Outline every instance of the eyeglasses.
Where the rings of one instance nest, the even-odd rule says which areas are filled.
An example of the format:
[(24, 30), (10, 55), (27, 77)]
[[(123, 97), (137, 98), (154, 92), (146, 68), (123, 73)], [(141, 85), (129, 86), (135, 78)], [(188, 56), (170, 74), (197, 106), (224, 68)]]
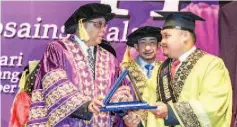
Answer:
[(98, 22), (90, 20), (88, 22), (94, 23), (92, 24), (97, 28), (101, 28), (99, 29), (106, 27), (108, 23), (107, 22), (103, 22), (99, 21)]
[(145, 41), (139, 41), (138, 39), (138, 44), (142, 47), (148, 46), (148, 45), (153, 47), (158, 45), (158, 42), (156, 41), (147, 41), (149, 42)]

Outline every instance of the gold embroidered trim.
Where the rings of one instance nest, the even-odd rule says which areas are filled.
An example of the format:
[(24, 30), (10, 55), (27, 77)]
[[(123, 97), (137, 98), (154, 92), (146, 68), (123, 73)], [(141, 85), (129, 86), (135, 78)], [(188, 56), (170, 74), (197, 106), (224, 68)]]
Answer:
[(45, 90), (49, 88), (50, 86), (51, 85), (58, 81), (62, 79), (66, 79), (67, 77), (66, 73), (65, 71), (61, 69), (56, 69), (58, 70), (54, 70), (45, 75), (42, 80), (42, 85)]
[[(110, 83), (111, 86), (112, 85), (111, 82), (111, 74), (110, 70), (111, 68), (110, 63), (111, 63), (110, 59), (114, 59), (115, 58), (110, 58), (110, 53), (104, 49), (99, 46), (97, 46), (97, 50), (95, 68), (95, 82), (94, 82), (96, 87), (94, 87), (94, 91), (93, 95), (94, 97), (96, 96), (105, 97)], [(108, 124), (109, 116), (109, 112), (102, 115), (101, 115), (94, 117), (100, 119), (100, 121), (96, 122), (95, 120), (94, 123), (102, 124), (99, 126), (109, 126)], [(102, 121), (105, 120), (105, 122)], [(114, 67), (113, 69), (115, 69)], [(97, 124), (96, 126), (98, 126)]]
[(46, 110), (45, 106), (40, 107), (39, 105), (39, 107), (31, 108), (30, 111), (29, 116), (29, 120), (32, 120), (46, 117), (47, 115), (47, 108)]
[(138, 88), (139, 92), (141, 95), (142, 97), (144, 87), (147, 85), (146, 82), (145, 75), (141, 72), (140, 67), (138, 67), (136, 63), (134, 62), (136, 61), (131, 60), (130, 61), (122, 63), (122, 68), (124, 69), (128, 69), (129, 73), (130, 73), (132, 78), (134, 79), (135, 83)]
[(183, 125), (185, 125), (185, 127), (201, 127), (201, 125), (198, 119), (198, 118), (194, 112), (191, 106), (188, 102), (183, 101), (183, 102), (174, 103), (173, 106), (174, 109), (176, 114), (177, 114)]
[(53, 91), (48, 94), (45, 98), (46, 98), (46, 101), (47, 107), (51, 107), (54, 104), (60, 99), (64, 97), (66, 95), (70, 95), (71, 92), (72, 94), (72, 92), (77, 90), (75, 86), (69, 81), (65, 81), (67, 82), (64, 82), (59, 86), (57, 88), (53, 89)]
[(61, 119), (69, 114), (75, 110), (75, 108), (79, 107), (85, 100), (82, 95), (78, 94), (76, 95), (75, 95), (68, 100), (63, 104), (59, 106), (56, 110), (52, 111), (49, 115), (48, 124), (51, 126), (55, 126)]
[(181, 92), (186, 79), (187, 79), (188, 76), (192, 69), (195, 65), (198, 60), (203, 56), (204, 56), (205, 53), (202, 51), (198, 49), (196, 51), (189, 56), (187, 60), (182, 63), (180, 67), (177, 71), (174, 78), (171, 83), (172, 83), (171, 87), (173, 88), (174, 95), (176, 99), (177, 101)]
[[(67, 40), (63, 42), (66, 46), (69, 52), (69, 57), (76, 66), (76, 69), (79, 74), (78, 73), (79, 78), (79, 82), (80, 86), (78, 86), (79, 90), (83, 93), (83, 97), (87, 100), (91, 100), (93, 97), (98, 96), (105, 97), (105, 94), (108, 89), (109, 85), (111, 81), (110, 80), (110, 53), (108, 52), (104, 49), (99, 46), (95, 47), (97, 48), (96, 58), (95, 69), (95, 80), (93, 80), (92, 73), (88, 69), (90, 68), (84, 53), (82, 51), (80, 46), (68, 40)], [(95, 124), (95, 120), (96, 118), (109, 120), (108, 119), (109, 113), (106, 113), (106, 117), (99, 117), (98, 115), (94, 115), (92, 119), (92, 120), (85, 122), (87, 121), (82, 120), (79, 122), (79, 126), (86, 126), (85, 124), (94, 126), (93, 125)], [(99, 87), (94, 87), (97, 86)]]
[(166, 99), (170, 99), (171, 97), (170, 91), (168, 85), (169, 87), (169, 83), (168, 78), (169, 77), (165, 76), (163, 78), (163, 82), (164, 86), (163, 84), (164, 89), (163, 87)]
[(38, 90), (34, 90), (32, 91), (32, 95), (31, 99), (32, 103), (39, 102), (43, 102), (44, 101), (43, 97), (43, 93), (41, 92), (44, 90), (40, 89)]
[[(141, 69), (136, 63), (134, 60), (130, 60), (127, 62), (122, 63), (122, 65), (121, 65), (124, 70), (125, 68), (128, 69), (128, 70), (131, 75), (131, 76), (135, 82), (136, 85), (141, 96), (143, 95), (143, 91), (144, 89), (147, 85), (147, 79), (144, 77), (146, 77), (143, 73)], [(161, 65), (161, 62), (160, 61), (156, 61), (156, 65), (155, 66)], [(155, 69), (154, 71), (156, 71)]]

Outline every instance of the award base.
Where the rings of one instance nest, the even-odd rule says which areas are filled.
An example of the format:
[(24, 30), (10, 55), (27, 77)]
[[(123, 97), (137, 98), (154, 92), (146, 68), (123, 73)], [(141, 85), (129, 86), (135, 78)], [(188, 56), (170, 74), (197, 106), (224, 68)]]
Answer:
[(155, 109), (158, 107), (156, 106), (151, 106), (146, 103), (147, 102), (134, 101), (132, 102), (127, 102), (111, 103), (107, 104), (106, 106), (101, 108), (100, 111), (103, 112), (111, 112), (122, 111), (131, 110), (150, 109)]

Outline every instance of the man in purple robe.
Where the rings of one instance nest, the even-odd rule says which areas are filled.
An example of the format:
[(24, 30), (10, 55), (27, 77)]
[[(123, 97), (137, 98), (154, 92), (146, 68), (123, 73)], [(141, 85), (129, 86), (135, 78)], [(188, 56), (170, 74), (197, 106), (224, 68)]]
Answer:
[[(113, 126), (113, 120), (109, 112), (107, 113), (101, 113), (99, 109), (103, 105), (102, 100), (107, 94), (114, 82), (114, 81), (118, 74), (119, 69), (117, 61), (115, 57), (115, 52), (111, 46), (107, 43), (103, 39), (107, 25), (107, 22), (114, 18), (115, 14), (111, 12), (111, 6), (97, 3), (90, 3), (82, 6), (73, 13), (65, 23), (65, 32), (72, 35), (70, 38), (54, 41), (48, 44), (47, 48), (40, 63), (40, 69), (35, 82), (34, 88), (32, 92), (31, 102), (28, 125), (34, 127), (56, 126), (63, 127), (104, 127)], [(129, 86), (122, 86), (117, 93), (123, 93), (123, 97), (129, 98)], [(115, 95), (112, 99), (117, 100), (123, 100)]]

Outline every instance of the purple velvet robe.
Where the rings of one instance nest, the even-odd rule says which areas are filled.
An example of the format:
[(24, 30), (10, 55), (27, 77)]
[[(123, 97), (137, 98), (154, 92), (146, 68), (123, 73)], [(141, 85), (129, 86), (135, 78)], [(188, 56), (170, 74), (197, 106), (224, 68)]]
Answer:
[[(40, 71), (36, 79), (34, 89), (32, 95), (29, 119), (28, 126), (49, 126), (72, 127), (106, 127), (113, 126), (114, 120), (109, 113), (101, 113), (98, 115), (93, 115), (92, 119), (88, 121), (76, 118), (72, 118), (70, 115), (74, 112), (81, 106), (92, 99), (97, 96), (105, 97), (108, 92), (113, 84), (118, 74), (119, 69), (117, 59), (116, 61), (115, 57), (106, 50), (98, 46), (97, 47), (96, 59), (95, 68), (95, 79), (93, 79), (89, 66), (86, 55), (81, 51), (79, 44), (75, 43), (71, 40), (66, 39), (61, 41), (56, 41), (49, 43), (48, 47), (44, 54), (40, 64), (41, 64)], [(128, 88), (124, 87), (119, 89), (122, 91), (128, 90)]]

